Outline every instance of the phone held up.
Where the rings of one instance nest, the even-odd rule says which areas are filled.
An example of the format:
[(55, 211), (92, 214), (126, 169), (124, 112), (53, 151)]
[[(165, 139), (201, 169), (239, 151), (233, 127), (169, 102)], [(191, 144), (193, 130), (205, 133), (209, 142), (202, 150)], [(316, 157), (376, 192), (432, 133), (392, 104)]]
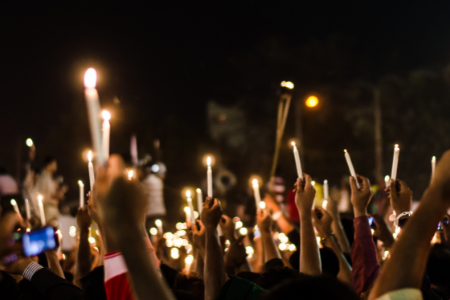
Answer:
[(48, 226), (32, 232), (23, 233), (17, 232), (14, 236), (15, 241), (22, 244), (23, 254), (26, 256), (36, 256), (40, 254), (45, 251), (50, 250), (57, 248), (58, 244), (58, 238), (53, 227)]

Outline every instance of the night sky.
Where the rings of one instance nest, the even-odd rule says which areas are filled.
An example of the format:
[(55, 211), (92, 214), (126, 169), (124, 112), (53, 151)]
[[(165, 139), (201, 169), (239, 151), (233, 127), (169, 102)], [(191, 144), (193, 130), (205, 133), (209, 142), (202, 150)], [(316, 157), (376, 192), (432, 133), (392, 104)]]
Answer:
[[(32, 137), (36, 144), (41, 159), (48, 154), (56, 155), (61, 162), (61, 173), (67, 178), (83, 176), (84, 166), (80, 158), (69, 155), (66, 148), (54, 145), (56, 141), (80, 150), (89, 147), (90, 142), (83, 96), (83, 73), (89, 67), (95, 67), (99, 74), (98, 87), (102, 105), (110, 108), (117, 121), (112, 121), (112, 151), (123, 152), (128, 149), (129, 135), (136, 131), (140, 148), (151, 148), (151, 139), (158, 137), (163, 140), (170, 133), (204, 140), (207, 148), (208, 132), (206, 128), (205, 102), (215, 98), (226, 104), (234, 104), (245, 84), (237, 75), (240, 71), (235, 62), (237, 58), (251, 56), (267, 39), (276, 38), (291, 47), (298, 47), (313, 40), (339, 34), (351, 40), (355, 50), (355, 56), (361, 55), (373, 68), (372, 79), (379, 73), (393, 71), (400, 73), (416, 68), (438, 65), (447, 65), (450, 60), (450, 1), (425, 2), (411, 1), (402, 3), (391, 1), (245, 1), (215, 3), (207, 2), (133, 2), (92, 4), (79, 1), (42, 2), (3, 5), (0, 14), (1, 29), (0, 66), (1, 85), (0, 116), (0, 165), (5, 165), (13, 174), (16, 170), (16, 154), (19, 142), (24, 145), (25, 138)], [(171, 132), (169, 128), (173, 118), (184, 126), (183, 132)], [(268, 87), (279, 83), (281, 78), (275, 76), (266, 82)], [(382, 68), (395, 57), (395, 70)], [(183, 156), (184, 147), (176, 149)], [(64, 131), (72, 126), (77, 128)]]

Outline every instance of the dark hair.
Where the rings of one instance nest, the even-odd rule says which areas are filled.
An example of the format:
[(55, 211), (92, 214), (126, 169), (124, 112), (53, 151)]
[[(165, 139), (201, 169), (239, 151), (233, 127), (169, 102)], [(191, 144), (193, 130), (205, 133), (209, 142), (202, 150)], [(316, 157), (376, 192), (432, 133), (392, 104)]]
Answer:
[(44, 168), (51, 164), (51, 163), (56, 162), (56, 158), (52, 156), (47, 156), (46, 158), (45, 156), (44, 163)]
[(289, 281), (275, 288), (262, 299), (267, 300), (276, 300), (280, 299), (287, 300), (296, 300), (301, 298), (303, 300), (330, 299), (339, 300), (355, 300), (359, 299), (355, 293), (347, 286), (343, 283), (332, 277), (323, 276), (317, 277), (305, 276), (299, 279)]
[(263, 288), (268, 290), (273, 288), (280, 284), (284, 283), (286, 280), (295, 279), (301, 278), (308, 275), (303, 274), (292, 268), (285, 267), (280, 269), (272, 269), (269, 271), (263, 273), (259, 279), (260, 286)]
[(192, 273), (187, 276), (179, 272), (174, 286), (174, 290), (179, 290), (187, 292), (197, 297), (202, 297), (200, 296), (204, 295), (205, 287), (203, 279), (199, 277), (196, 273)]
[(446, 285), (450, 283), (450, 272), (448, 271), (450, 268), (450, 248), (443, 244), (434, 244), (431, 250), (428, 258), (427, 267), (427, 273), (432, 284), (441, 285)]
[(104, 266), (100, 266), (95, 268), (84, 277), (80, 279), (80, 281), (83, 287), (83, 299), (88, 300), (93, 299), (98, 300), (107, 299), (107, 297), (104, 285)]
[[(338, 258), (332, 249), (327, 247), (324, 247), (319, 249), (320, 256), (322, 268), (322, 274), (336, 277), (340, 270), (339, 264), (339, 260)], [(294, 269), (299, 270), (299, 261), (300, 251), (296, 250), (290, 257), (289, 261), (291, 265)]]

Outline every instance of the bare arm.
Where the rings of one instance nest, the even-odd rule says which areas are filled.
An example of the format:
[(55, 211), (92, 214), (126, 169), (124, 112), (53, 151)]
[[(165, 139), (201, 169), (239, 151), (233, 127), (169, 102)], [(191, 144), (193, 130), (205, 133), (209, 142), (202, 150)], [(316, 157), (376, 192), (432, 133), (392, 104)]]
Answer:
[(264, 259), (264, 263), (265, 263), (272, 259), (277, 258), (282, 258), (277, 248), (271, 232), (272, 224), (272, 219), (269, 213), (265, 210), (258, 210), (257, 215), (257, 223), (261, 233), (261, 238), (263, 247)]
[(279, 214), (279, 216), (276, 220), (278, 226), (281, 230), (286, 235), (295, 229), (295, 228), (285, 216), (282, 212), (280, 207), (271, 194), (266, 194), (264, 200), (268, 208), (275, 214)]
[(49, 269), (51, 269), (55, 274), (64, 279), (65, 279), (64, 273), (59, 262), (58, 256), (56, 250), (48, 250), (50, 251), (45, 251), (45, 253), (48, 263)]
[(329, 199), (328, 203), (327, 210), (330, 213), (334, 220), (331, 226), (331, 228), (333, 232), (336, 236), (340, 245), (342, 252), (346, 253), (350, 253), (351, 251), (350, 245), (346, 235), (343, 228), (338, 210), (338, 208), (337, 201), (333, 200), (334, 199)]
[(82, 286), (79, 280), (83, 277), (87, 275), (91, 270), (91, 253), (89, 241), (89, 237), (91, 222), (92, 220), (88, 212), (88, 207), (87, 205), (82, 208), (79, 208), (77, 215), (77, 220), (78, 228), (80, 233), (78, 250), (74, 278), (74, 282), (80, 289)]

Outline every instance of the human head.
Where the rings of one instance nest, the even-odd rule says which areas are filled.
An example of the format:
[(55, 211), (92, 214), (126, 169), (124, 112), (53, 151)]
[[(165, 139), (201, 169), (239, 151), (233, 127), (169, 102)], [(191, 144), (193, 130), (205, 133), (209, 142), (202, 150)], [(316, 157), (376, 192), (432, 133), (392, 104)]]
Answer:
[(427, 274), (429, 277), (431, 284), (440, 286), (444, 286), (450, 284), (450, 272), (447, 271), (450, 269), (450, 248), (443, 244), (434, 244), (431, 250), (428, 258), (427, 267)]
[[(320, 256), (322, 268), (322, 274), (331, 276), (336, 277), (340, 270), (338, 257), (336, 255), (333, 250), (327, 247), (324, 247), (319, 249)], [(300, 253), (298, 249), (290, 256), (290, 264), (294, 269), (299, 270), (299, 259)]]
[(57, 162), (56, 158), (52, 157), (53, 156), (49, 156), (45, 158), (44, 163), (44, 170), (46, 170), (48, 172), (53, 173), (57, 171)]

